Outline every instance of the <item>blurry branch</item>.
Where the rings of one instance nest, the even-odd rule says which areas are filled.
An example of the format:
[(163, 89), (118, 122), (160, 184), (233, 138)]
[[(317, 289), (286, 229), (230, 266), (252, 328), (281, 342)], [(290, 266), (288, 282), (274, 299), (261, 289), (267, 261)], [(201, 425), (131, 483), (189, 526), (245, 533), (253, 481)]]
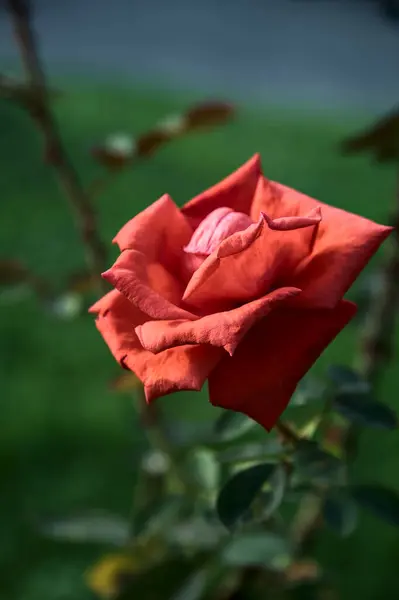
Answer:
[(25, 86), (20, 87), (20, 99), (22, 90), (23, 103), (42, 134), (44, 145), (44, 154), (46, 162), (54, 168), (60, 185), (66, 195), (75, 215), (77, 225), (85, 248), (87, 261), (93, 274), (97, 277), (98, 285), (105, 289), (100, 273), (105, 269), (106, 255), (106, 250), (97, 232), (95, 214), (88, 197), (83, 190), (78, 176), (69, 159), (63, 145), (61, 137), (49, 106), (49, 93), (46, 86), (45, 78), (38, 55), (35, 38), (30, 21), (30, 6), (28, 0), (8, 0), (8, 6), (13, 24), (15, 37), (26, 76), (30, 92), (26, 93)]
[(180, 114), (170, 115), (159, 122), (154, 128), (135, 139), (132, 135), (124, 134), (112, 135), (101, 144), (96, 146), (92, 150), (92, 155), (101, 165), (107, 169), (106, 173), (93, 181), (89, 188), (89, 194), (92, 196), (102, 192), (116, 173), (120, 173), (126, 167), (134, 165), (140, 160), (148, 158), (166, 144), (193, 131), (223, 124), (232, 118), (235, 109), (230, 105), (224, 102), (214, 101), (208, 101), (197, 105)]
[(47, 282), (37, 275), (33, 273), (26, 267), (18, 261), (13, 259), (0, 259), (0, 287), (13, 287), (21, 285), (29, 287), (36, 293), (40, 300), (48, 300), (51, 295)]
[(301, 440), (301, 436), (290, 426), (288, 424), (281, 421), (278, 421), (275, 427), (282, 440), (287, 443), (290, 443), (294, 445), (298, 444)]
[[(0, 98), (13, 101), (15, 103), (19, 104), (26, 110), (30, 111), (36, 100), (36, 96), (32, 87), (26, 84), (25, 82), (6, 75), (0, 74)], [(57, 90), (49, 90), (49, 94), (52, 98), (56, 98), (60, 96), (61, 92)]]

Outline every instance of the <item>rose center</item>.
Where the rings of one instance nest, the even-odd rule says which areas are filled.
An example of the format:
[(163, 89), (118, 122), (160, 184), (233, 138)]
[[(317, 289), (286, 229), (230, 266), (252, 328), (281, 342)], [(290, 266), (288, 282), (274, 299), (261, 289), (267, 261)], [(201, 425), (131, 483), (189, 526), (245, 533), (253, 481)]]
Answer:
[(246, 230), (253, 222), (249, 216), (243, 213), (235, 211), (227, 207), (222, 207), (211, 212), (200, 224), (194, 232), (188, 244), (184, 249), (185, 255), (185, 266), (192, 272), (197, 269), (210, 254), (215, 251), (222, 241), (236, 232)]

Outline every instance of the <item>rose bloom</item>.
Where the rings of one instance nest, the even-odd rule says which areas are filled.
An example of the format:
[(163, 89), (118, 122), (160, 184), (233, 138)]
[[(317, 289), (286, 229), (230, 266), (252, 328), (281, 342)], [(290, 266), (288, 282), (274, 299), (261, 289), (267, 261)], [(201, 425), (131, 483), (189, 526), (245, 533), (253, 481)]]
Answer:
[(122, 254), (103, 276), (115, 289), (99, 300), (89, 311), (98, 314), (96, 324), (115, 358), (124, 368), (132, 370), (143, 383), (147, 401), (181, 390), (199, 390), (208, 379), (210, 401), (213, 405), (244, 413), (269, 430), (285, 409), (298, 383), (326, 347), (354, 316), (357, 308), (343, 296), (392, 229), (356, 215), (324, 204), (286, 186), (266, 179), (262, 173), (260, 158), (256, 155), (227, 178), (199, 195), (179, 209), (166, 194), (127, 223), (114, 238)]

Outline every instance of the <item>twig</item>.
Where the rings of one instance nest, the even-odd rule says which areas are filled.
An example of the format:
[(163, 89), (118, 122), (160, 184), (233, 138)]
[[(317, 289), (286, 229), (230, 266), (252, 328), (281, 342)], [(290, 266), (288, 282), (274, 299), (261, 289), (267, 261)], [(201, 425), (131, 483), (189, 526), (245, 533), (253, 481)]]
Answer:
[(30, 6), (28, 0), (8, 0), (8, 5), (14, 29), (14, 33), (27, 79), (32, 92), (31, 99), (29, 105), (25, 105), (41, 133), (44, 141), (45, 159), (55, 170), (60, 185), (67, 197), (76, 218), (76, 222), (85, 248), (87, 262), (93, 274), (95, 274), (102, 289), (107, 289), (100, 276), (106, 264), (106, 250), (97, 232), (95, 213), (75, 171), (63, 146), (62, 140), (49, 106), (49, 96), (43, 71), (39, 59), (35, 37), (31, 25)]
[(280, 435), (283, 441), (296, 445), (301, 441), (301, 437), (297, 434), (295, 430), (287, 424), (281, 421), (278, 421), (275, 426), (276, 430)]

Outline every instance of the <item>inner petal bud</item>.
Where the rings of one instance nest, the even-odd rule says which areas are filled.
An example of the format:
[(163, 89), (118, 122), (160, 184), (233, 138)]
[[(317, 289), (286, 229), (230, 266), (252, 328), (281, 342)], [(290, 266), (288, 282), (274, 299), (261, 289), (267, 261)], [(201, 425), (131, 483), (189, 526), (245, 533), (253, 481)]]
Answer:
[(189, 243), (184, 249), (185, 253), (199, 255), (204, 258), (212, 253), (219, 246), (222, 241), (236, 232), (244, 230), (253, 223), (250, 217), (244, 213), (236, 212), (230, 208), (226, 207), (222, 207), (213, 211), (202, 221), (193, 234)]

